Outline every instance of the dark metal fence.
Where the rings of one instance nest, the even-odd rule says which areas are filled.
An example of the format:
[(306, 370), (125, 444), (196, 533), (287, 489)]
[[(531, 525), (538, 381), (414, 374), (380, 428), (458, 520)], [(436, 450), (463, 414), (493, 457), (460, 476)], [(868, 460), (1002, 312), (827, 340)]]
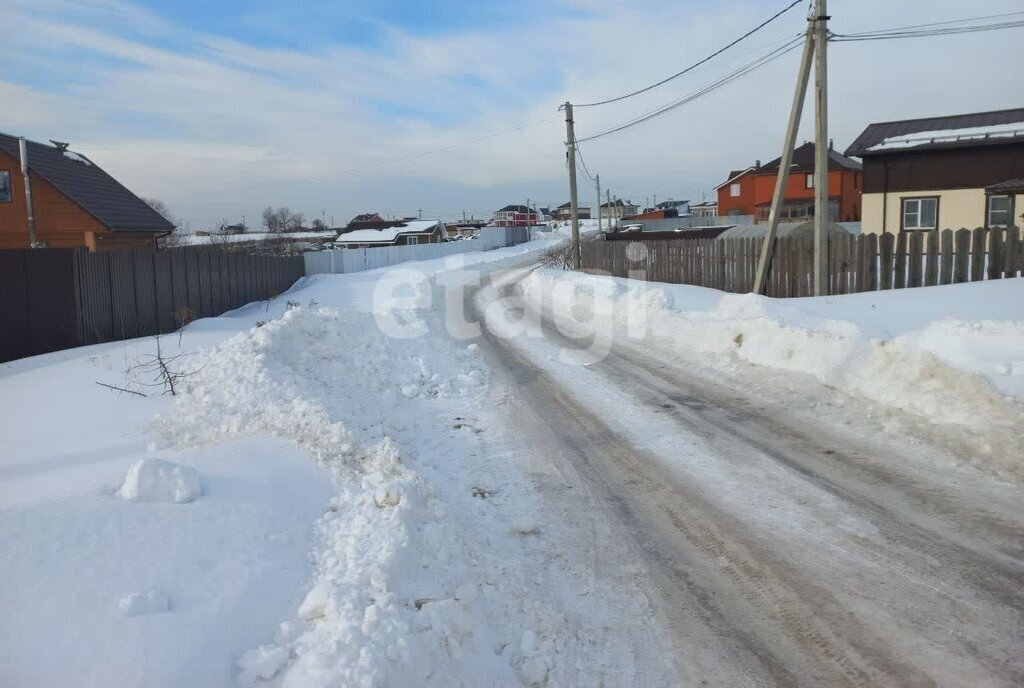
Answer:
[(302, 257), (257, 256), (203, 249), (180, 249), (171, 251), (133, 250), (89, 253), (79, 250), (0, 250), (0, 362), (77, 346), (171, 332), (194, 319), (218, 315), (250, 302), (266, 299), (283, 292), (305, 273)]
[[(833, 234), (829, 237), (828, 256), (829, 294), (839, 294), (1015, 277), (1024, 272), (1024, 244), (1018, 227), (965, 229), (876, 235)], [(587, 272), (662, 282), (689, 284), (738, 293), (752, 291), (761, 238), (645, 240), (639, 232), (634, 241), (593, 241), (582, 244), (582, 268)], [(801, 297), (813, 294), (813, 239), (778, 238), (766, 283), (766, 295), (777, 297)]]

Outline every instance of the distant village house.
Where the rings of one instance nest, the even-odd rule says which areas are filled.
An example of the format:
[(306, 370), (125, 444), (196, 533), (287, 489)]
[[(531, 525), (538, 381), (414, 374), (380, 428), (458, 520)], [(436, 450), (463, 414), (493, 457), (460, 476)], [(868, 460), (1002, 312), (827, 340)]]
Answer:
[[(725, 182), (716, 187), (718, 195), (718, 215), (723, 216), (754, 216), (756, 222), (767, 222), (779, 172), (780, 158), (762, 166), (759, 162), (745, 169), (732, 171)], [(829, 218), (835, 221), (859, 221), (861, 217), (861, 193), (862, 171), (861, 164), (833, 150), (831, 144), (828, 153), (829, 165), (828, 180)], [(815, 216), (814, 164), (815, 160), (815, 144), (808, 142), (793, 150), (792, 162), (780, 216), (782, 222), (804, 221)]]
[(539, 219), (539, 215), (536, 210), (530, 208), (525, 205), (508, 205), (495, 212), (494, 219), (494, 225), (501, 227), (530, 226), (538, 223)]
[(399, 246), (441, 242), (447, 238), (447, 233), (445, 224), (439, 220), (411, 220), (406, 222), (396, 222), (392, 226), (375, 229), (360, 229), (347, 231), (336, 239), (335, 245), (344, 248), (365, 248), (383, 246)]

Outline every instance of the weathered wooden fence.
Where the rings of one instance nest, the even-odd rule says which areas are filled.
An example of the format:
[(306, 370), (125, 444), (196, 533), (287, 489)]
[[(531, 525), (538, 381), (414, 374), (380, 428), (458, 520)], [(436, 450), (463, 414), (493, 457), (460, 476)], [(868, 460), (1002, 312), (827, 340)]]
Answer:
[[(830, 236), (828, 250), (829, 294), (843, 294), (897, 288), (930, 286), (1019, 276), (1024, 268), (1020, 228), (970, 229), (876, 235), (834, 234)], [(582, 244), (582, 268), (586, 272), (672, 283), (697, 285), (737, 293), (751, 292), (762, 239), (757, 238), (644, 241), (639, 235), (636, 241), (593, 241)], [(813, 292), (813, 239), (778, 238), (766, 285), (766, 295), (777, 297), (810, 296)]]
[(205, 249), (133, 250), (89, 253), (72, 249), (0, 250), (0, 361), (82, 345), (171, 332), (192, 319), (217, 315), (246, 304), (282, 293), (305, 273), (302, 257), (256, 256)]

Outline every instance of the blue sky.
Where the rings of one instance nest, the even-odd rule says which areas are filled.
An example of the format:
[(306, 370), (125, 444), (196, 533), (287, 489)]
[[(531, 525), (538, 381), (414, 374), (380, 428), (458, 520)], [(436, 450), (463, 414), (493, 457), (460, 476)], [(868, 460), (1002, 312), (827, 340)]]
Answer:
[[(161, 198), (194, 229), (257, 215), (265, 205), (287, 205), (313, 216), (323, 211), (341, 218), (371, 210), (403, 215), (423, 208), (443, 217), (488, 211), (526, 198), (557, 206), (568, 197), (559, 103), (605, 98), (646, 85), (702, 57), (783, 7), (783, 0), (723, 0), (680, 3), (676, 0), (436, 1), (270, 2), (266, 0), (4, 0), (6, 25), (0, 48), (0, 131), (41, 140), (61, 139), (90, 156), (137, 193)], [(731, 169), (778, 156), (798, 55), (791, 54), (750, 77), (652, 122), (583, 146), (588, 165), (615, 194), (641, 202), (648, 196), (700, 199)], [(835, 45), (830, 54), (831, 133), (842, 148), (870, 121), (1021, 106), (995, 65), (1024, 64), (1024, 43), (1005, 34), (981, 34), (917, 42)], [(578, 136), (600, 131), (701, 87), (804, 29), (803, 5), (755, 36), (692, 74), (626, 102), (577, 112)], [(1018, 10), (1020, 0), (978, 0), (967, 10), (959, 0), (831, 0), (834, 30), (851, 31)], [(810, 137), (810, 107), (801, 130)]]

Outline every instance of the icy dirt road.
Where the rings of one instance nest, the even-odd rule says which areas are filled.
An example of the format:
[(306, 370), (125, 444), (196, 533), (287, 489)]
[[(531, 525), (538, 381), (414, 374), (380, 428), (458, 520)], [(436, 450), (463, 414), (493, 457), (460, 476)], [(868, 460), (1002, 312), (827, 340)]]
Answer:
[[(597, 565), (615, 569), (622, 561), (602, 562), (601, 538), (616, 538), (614, 550), (628, 549), (640, 564), (634, 576), (663, 619), (624, 620), (618, 632), (631, 637), (648, 625), (669, 629), (677, 672), (686, 686), (1024, 686), (1024, 490), (950, 459), (938, 449), (867, 431), (855, 405), (818, 417), (792, 410), (790, 402), (807, 396), (837, 394), (808, 379), (770, 395), (767, 381), (702, 369), (697, 358), (684, 365), (652, 355), (642, 341), (614, 341), (607, 356), (585, 365), (570, 360), (588, 341), (564, 334), (547, 313), (517, 298), (519, 272), (501, 277), (467, 297), (467, 307), (484, 322), (484, 353), (518, 393), (513, 421), (524, 442), (542, 450), (552, 465), (543, 494), (552, 501), (570, 500), (585, 530), (588, 514), (612, 526), (579, 535), (594, 542)], [(527, 314), (536, 322), (535, 332), (507, 337), (508, 325)]]

